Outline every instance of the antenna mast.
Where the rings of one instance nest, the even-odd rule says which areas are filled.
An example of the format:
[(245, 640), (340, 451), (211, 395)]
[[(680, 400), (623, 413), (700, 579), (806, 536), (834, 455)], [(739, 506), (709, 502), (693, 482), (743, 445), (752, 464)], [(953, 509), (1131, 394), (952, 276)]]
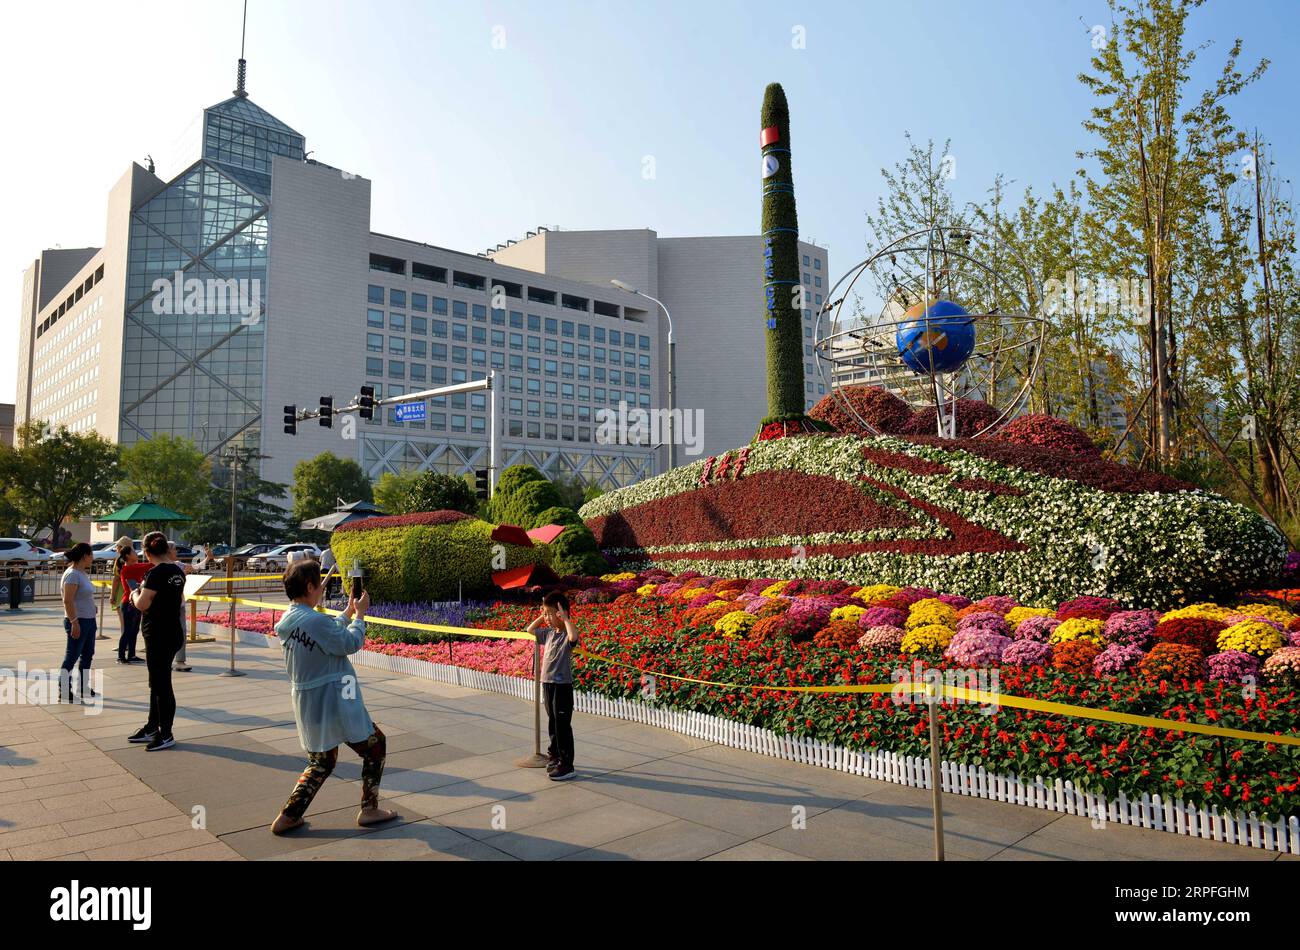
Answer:
[(244, 0), (243, 9), (243, 20), (241, 30), (241, 49), (237, 72), (237, 86), (233, 94), (240, 98), (245, 98), (249, 95), (246, 90), (246, 69), (245, 48), (247, 13), (247, 0)]

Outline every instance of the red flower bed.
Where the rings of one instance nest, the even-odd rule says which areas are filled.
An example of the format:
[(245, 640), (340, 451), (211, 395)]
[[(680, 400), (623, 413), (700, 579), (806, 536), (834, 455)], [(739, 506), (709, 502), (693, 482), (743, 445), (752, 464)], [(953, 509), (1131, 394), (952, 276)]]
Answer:
[(966, 491), (979, 492), (1002, 496), (1021, 496), (1026, 493), (1020, 488), (980, 478), (966, 478), (953, 481), (953, 487)]
[(918, 475), (927, 476), (948, 474), (951, 470), (947, 465), (904, 453), (900, 453), (864, 446), (861, 451), (864, 458), (873, 463), (885, 467), (903, 470)]
[[(887, 508), (840, 479), (782, 470), (754, 473), (734, 482), (709, 485), (630, 508), (588, 522), (600, 547), (638, 547), (763, 537), (771, 531), (773, 506), (783, 507), (782, 533), (798, 535), (879, 527), (905, 528), (913, 523), (904, 510)], [(816, 505), (806, 503), (815, 497)]]
[(908, 435), (908, 441), (943, 449), (964, 451), (1006, 465), (1053, 477), (1075, 481), (1099, 490), (1119, 493), (1172, 492), (1195, 489), (1194, 485), (1157, 473), (1144, 471), (1097, 458), (1091, 458), (1034, 446), (1018, 445), (988, 438), (941, 439), (934, 436)]
[(1008, 443), (1037, 447), (1067, 454), (1091, 457), (1100, 457), (1100, 450), (1084, 431), (1064, 420), (1043, 414), (1030, 414), (1015, 418), (999, 429), (985, 437)]
[[(970, 438), (995, 423), (1001, 414), (996, 408), (980, 400), (958, 399), (956, 409), (958, 438)], [(932, 405), (915, 411), (902, 430), (902, 434), (927, 436), (936, 434), (937, 425), (936, 412)]]
[(354, 521), (340, 526), (334, 530), (341, 532), (422, 525), (441, 525), (467, 519), (472, 517), (462, 512), (451, 510), (441, 510), (430, 512), (420, 512), (401, 515), (373, 517)]
[(1220, 632), (1227, 628), (1225, 623), (1206, 618), (1180, 617), (1159, 622), (1155, 629), (1155, 635), (1158, 640), (1166, 643), (1190, 646), (1207, 655), (1217, 652), (1217, 639)]
[[(891, 434), (901, 432), (911, 418), (912, 411), (908, 404), (897, 396), (880, 387), (862, 385), (846, 387), (821, 399), (809, 412), (809, 416), (829, 424), (839, 431), (867, 437), (880, 433)], [(878, 431), (872, 433), (863, 426), (858, 416)], [(844, 400), (848, 401), (856, 413), (857, 417), (845, 407)]]

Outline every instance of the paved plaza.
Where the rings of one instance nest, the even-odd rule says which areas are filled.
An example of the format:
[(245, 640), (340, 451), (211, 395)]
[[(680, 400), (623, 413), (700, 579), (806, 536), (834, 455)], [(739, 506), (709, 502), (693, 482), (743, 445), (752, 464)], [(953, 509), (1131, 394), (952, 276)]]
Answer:
[[(268, 830), (306, 761), (297, 738), (279, 649), (238, 646), (239, 679), (217, 676), (228, 666), (229, 642), (190, 645), (193, 672), (174, 676), (179, 707), (175, 748), (151, 754), (125, 740), (145, 719), (148, 699), (145, 666), (114, 663), (114, 640), (100, 640), (96, 651), (106, 699), (97, 716), (78, 706), (0, 705), (0, 861), (48, 859), (236, 860), (244, 859), (545, 860), (697, 859), (720, 860), (933, 859), (929, 792), (748, 753), (647, 726), (575, 713), (579, 779), (555, 784), (542, 770), (518, 768), (512, 762), (533, 749), (533, 706), (512, 697), (359, 667), (366, 705), (389, 739), (382, 802), (401, 816), (393, 823), (363, 831), (354, 824), (360, 792), (358, 759), (346, 748), (299, 831), (281, 839)], [(1095, 830), (1088, 819), (964, 797), (944, 796), (948, 860), (1278, 860), (1274, 853), (1117, 825)], [(58, 667), (65, 641), (57, 608), (39, 606), (0, 616), (0, 669)]]

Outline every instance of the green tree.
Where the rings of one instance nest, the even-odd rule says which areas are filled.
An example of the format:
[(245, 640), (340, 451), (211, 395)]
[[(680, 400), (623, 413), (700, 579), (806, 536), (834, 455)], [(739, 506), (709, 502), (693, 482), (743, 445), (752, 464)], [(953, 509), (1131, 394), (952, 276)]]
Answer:
[(798, 225), (792, 173), (789, 110), (783, 89), (778, 82), (766, 86), (760, 119), (760, 130), (764, 130), (761, 231), (764, 241), (765, 330), (767, 370), (768, 415), (762, 422), (802, 420), (805, 414), (804, 359), (801, 309), (796, 303), (796, 293), (802, 292), (798, 244)]
[(19, 535), (20, 512), (10, 501), (8, 489), (17, 483), (19, 461), (16, 448), (0, 442), (0, 536), (14, 537)]
[(1204, 72), (1197, 60), (1205, 45), (1188, 41), (1187, 18), (1201, 0), (1148, 0), (1135, 4), (1112, 0), (1108, 41), (1100, 44), (1080, 81), (1097, 99), (1083, 127), (1097, 138), (1097, 144), (1082, 155), (1095, 161), (1096, 172), (1086, 176), (1089, 205), (1089, 238), (1100, 271), (1109, 275), (1146, 274), (1151, 288), (1149, 319), (1136, 335), (1137, 353), (1143, 351), (1153, 389), (1148, 440), (1155, 464), (1172, 464), (1179, 450), (1174, 384), (1178, 376), (1180, 325), (1175, 288), (1190, 268), (1187, 242), (1212, 195), (1215, 176), (1234, 153), (1245, 148), (1245, 137), (1231, 127), (1224, 104), (1264, 74), (1266, 60), (1243, 74), (1237, 65), (1243, 44), (1236, 39), (1219, 74), (1198, 92), (1193, 77)]
[(382, 473), (373, 488), (373, 500), (378, 507), (389, 515), (404, 514), (414, 510), (408, 507), (408, 492), (420, 473), (414, 470), (406, 470), (398, 473), (386, 472)]
[(408, 511), (457, 510), (471, 515), (476, 513), (478, 504), (473, 487), (464, 478), (431, 471), (419, 472), (409, 487), (406, 502)]
[[(286, 524), (287, 511), (283, 503), (288, 497), (288, 485), (262, 480), (253, 467), (253, 461), (241, 456), (238, 473), (236, 507), (236, 543), (240, 546), (252, 543), (278, 543), (299, 532), (289, 530)], [(193, 522), (186, 526), (186, 534), (197, 543), (223, 544), (229, 542), (231, 511), (230, 484), (230, 468), (228, 464), (219, 467)]]
[(167, 434), (159, 434), (121, 450), (122, 479), (119, 485), (119, 494), (125, 501), (150, 500), (180, 513), (195, 516), (206, 500), (211, 478), (211, 465), (192, 440)]
[(297, 523), (334, 512), (341, 498), (346, 504), (358, 500), (373, 502), (373, 492), (371, 484), (360, 465), (355, 460), (340, 458), (327, 450), (312, 459), (302, 460), (295, 465), (292, 493), (292, 518)]
[(118, 446), (96, 433), (73, 433), (64, 425), (50, 431), (44, 422), (34, 421), (19, 427), (17, 434), (17, 451), (7, 462), (10, 469), (5, 490), (6, 503), (16, 512), (19, 523), (27, 527), (30, 538), (46, 528), (54, 539), (64, 521), (105, 513), (113, 507), (116, 500), (114, 489), (119, 477)]

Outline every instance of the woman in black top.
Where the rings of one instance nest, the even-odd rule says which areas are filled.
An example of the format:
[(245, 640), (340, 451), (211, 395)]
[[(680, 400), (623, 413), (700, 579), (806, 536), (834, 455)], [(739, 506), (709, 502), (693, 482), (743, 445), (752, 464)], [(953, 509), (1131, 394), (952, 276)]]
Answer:
[(183, 570), (169, 558), (168, 539), (160, 532), (152, 532), (144, 538), (144, 552), (153, 566), (139, 588), (132, 593), (132, 602), (142, 614), (142, 631), (146, 645), (146, 655), (150, 692), (150, 712), (147, 724), (127, 739), (134, 743), (148, 743), (146, 751), (157, 751), (176, 744), (172, 732), (176, 703), (171, 681), (172, 659), (182, 644), (183, 628), (180, 621), (185, 579)]

